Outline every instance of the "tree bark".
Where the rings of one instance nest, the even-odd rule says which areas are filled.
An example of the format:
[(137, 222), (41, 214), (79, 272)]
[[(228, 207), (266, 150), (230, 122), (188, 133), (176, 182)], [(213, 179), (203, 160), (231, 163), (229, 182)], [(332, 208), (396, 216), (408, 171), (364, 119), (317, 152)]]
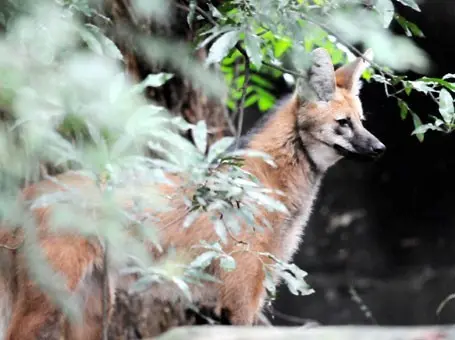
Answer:
[[(137, 81), (141, 81), (149, 74), (163, 72), (172, 73), (176, 75), (160, 88), (147, 88), (146, 95), (149, 99), (163, 106), (175, 115), (181, 115), (187, 122), (194, 123), (200, 120), (206, 120), (210, 134), (209, 139), (209, 144), (229, 133), (226, 119), (227, 115), (227, 109), (220, 100), (208, 98), (200, 89), (196, 87), (177, 70), (168, 65), (162, 65), (152, 60), (147, 60), (137, 53), (136, 46), (119, 38), (114, 31), (111, 37), (124, 55), (126, 71)], [(105, 0), (104, 10), (113, 23), (114, 27), (119, 24), (125, 24), (144, 34), (156, 37), (164, 38), (179, 42), (188, 43), (193, 42), (196, 36), (196, 31), (199, 24), (195, 20), (194, 27), (190, 29), (187, 18), (188, 1), (174, 0), (170, 2), (173, 16), (167, 23), (158, 23), (150, 19), (139, 19), (135, 17), (129, 0)], [(194, 58), (202, 63), (205, 59), (208, 52), (204, 49), (195, 50)], [(203, 1), (199, 1), (203, 7)]]
[[(147, 88), (146, 95), (149, 99), (165, 107), (174, 115), (181, 115), (187, 122), (194, 123), (200, 120), (205, 120), (211, 133), (208, 140), (209, 144), (222, 137), (229, 134), (226, 118), (227, 114), (227, 109), (220, 100), (210, 99), (179, 72), (168, 65), (162, 65), (152, 60), (147, 60), (137, 53), (134, 44), (126, 42), (118, 37), (115, 32), (109, 36), (120, 49), (124, 57), (126, 70), (132, 76), (135, 81), (142, 81), (150, 73), (168, 72), (176, 75), (160, 88)], [(140, 339), (148, 337), (154, 337), (176, 326), (207, 324), (209, 320), (190, 309), (188, 303), (181, 299), (177, 299), (171, 302), (163, 300), (160, 296), (154, 296), (148, 292), (140, 294), (128, 294), (125, 290), (117, 291), (116, 303), (109, 329), (109, 339)], [(114, 25), (124, 23), (143, 33), (185, 43), (191, 43), (195, 37), (195, 28), (191, 29), (187, 22), (187, 14), (188, 3), (184, 1), (172, 1), (174, 17), (166, 24), (159, 24), (151, 20), (139, 21), (133, 17), (129, 0), (106, 0), (104, 8), (107, 16), (111, 19)], [(224, 324), (228, 323), (224, 314), (218, 317), (214, 312), (214, 305), (197, 306), (203, 315)], [(207, 55), (204, 49), (195, 51), (194, 57), (202, 63)]]

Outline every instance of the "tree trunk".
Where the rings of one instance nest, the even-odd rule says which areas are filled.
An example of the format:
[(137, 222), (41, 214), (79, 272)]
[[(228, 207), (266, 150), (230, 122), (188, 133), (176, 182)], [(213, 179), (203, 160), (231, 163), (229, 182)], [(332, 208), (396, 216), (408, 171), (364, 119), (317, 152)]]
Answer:
[[(161, 88), (148, 88), (146, 94), (149, 99), (165, 107), (175, 115), (181, 115), (187, 122), (194, 123), (202, 119), (207, 122), (209, 133), (209, 144), (223, 136), (229, 134), (226, 121), (227, 109), (219, 100), (209, 98), (199, 89), (193, 86), (191, 82), (170, 66), (147, 60), (137, 53), (134, 44), (126, 42), (118, 37), (114, 30), (110, 37), (116, 44), (123, 54), (127, 71), (137, 82), (142, 81), (150, 73), (168, 72), (176, 75)], [(139, 339), (158, 335), (175, 326), (207, 324), (207, 319), (198, 314), (191, 311), (188, 305), (182, 299), (171, 302), (162, 300), (160, 296), (154, 296), (147, 292), (140, 294), (129, 294), (125, 291), (117, 291), (116, 304), (109, 330), (109, 339)], [(114, 25), (126, 23), (142, 33), (187, 43), (192, 42), (195, 37), (195, 28), (191, 29), (187, 22), (187, 13), (186, 9), (188, 5), (185, 1), (172, 1), (174, 19), (166, 24), (158, 24), (150, 20), (141, 23), (133, 17), (129, 0), (106, 0), (104, 9), (107, 16), (112, 20)], [(201, 308), (200, 312), (214, 320), (218, 317), (213, 313), (214, 305), (209, 306), (196, 306)], [(202, 49), (195, 52), (195, 58), (202, 62), (206, 57), (206, 51)], [(217, 320), (225, 324), (222, 317)]]
[[(194, 123), (200, 120), (206, 120), (210, 134), (209, 139), (209, 144), (214, 141), (229, 133), (226, 120), (227, 114), (226, 108), (219, 100), (208, 98), (201, 90), (197, 88), (177, 70), (168, 65), (163, 65), (147, 59), (138, 54), (136, 46), (121, 39), (114, 32), (111, 37), (124, 55), (126, 71), (137, 81), (141, 81), (149, 74), (163, 72), (173, 73), (175, 76), (160, 88), (148, 88), (145, 94), (148, 98), (165, 107), (173, 114), (182, 116), (187, 122)], [(190, 43), (194, 41), (198, 22), (193, 22), (195, 27), (190, 28), (187, 21), (188, 9), (188, 1), (173, 0), (171, 5), (173, 16), (169, 22), (165, 24), (154, 21), (135, 18), (129, 0), (105, 0), (104, 9), (108, 17), (112, 19), (114, 26), (125, 23), (139, 32), (156, 37), (164, 38), (179, 42)], [(201, 62), (205, 60), (207, 54), (205, 49), (200, 49), (194, 52), (195, 59)]]

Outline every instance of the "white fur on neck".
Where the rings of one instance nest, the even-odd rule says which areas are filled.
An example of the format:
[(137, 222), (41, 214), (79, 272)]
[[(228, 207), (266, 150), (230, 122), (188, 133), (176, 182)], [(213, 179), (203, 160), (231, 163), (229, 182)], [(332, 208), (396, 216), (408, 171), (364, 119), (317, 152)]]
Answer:
[(324, 172), (342, 158), (342, 157), (333, 147), (319, 142), (315, 142), (307, 146), (307, 150), (310, 156), (313, 161), (317, 166), (319, 170)]

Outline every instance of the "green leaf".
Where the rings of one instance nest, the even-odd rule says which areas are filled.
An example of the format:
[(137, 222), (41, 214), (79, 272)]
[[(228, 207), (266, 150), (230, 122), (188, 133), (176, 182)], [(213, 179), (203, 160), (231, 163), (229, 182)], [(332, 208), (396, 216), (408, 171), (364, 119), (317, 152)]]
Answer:
[(278, 211), (284, 213), (288, 213), (288, 209), (286, 207), (282, 202), (275, 199), (265, 194), (254, 191), (250, 191), (249, 193), (248, 191), (248, 196), (252, 197), (257, 203), (265, 207), (267, 210), (272, 211)]
[(289, 49), (290, 46), (292, 46), (292, 42), (288, 39), (279, 39), (281, 40), (277, 40), (273, 47), (274, 47), (274, 53), (277, 58), (280, 58), (283, 54), (285, 52)]
[(439, 111), (442, 117), (447, 124), (449, 124), (452, 120), (454, 116), (454, 106), (453, 99), (451, 95), (447, 90), (443, 88), (440, 92), (439, 97)]
[(221, 241), (225, 244), (227, 243), (227, 231), (225, 226), (222, 220), (218, 219), (215, 222), (215, 230), (216, 234), (220, 237)]
[(405, 32), (406, 36), (410, 37), (412, 36), (412, 32), (411, 31), (408, 27), (407, 20), (401, 16), (397, 14), (396, 15), (395, 17), (400, 26), (402, 27)]
[(409, 96), (411, 94), (413, 87), (408, 83), (410, 82), (405, 82), (404, 85), (404, 89), (405, 93)]
[(420, 119), (416, 114), (412, 113), (413, 122), (415, 127), (415, 129), (412, 133), (413, 135), (417, 135), (416, 136), (420, 142), (423, 142), (424, 138), (424, 132), (427, 130), (423, 131), (422, 132), (423, 128), (420, 128), (420, 131), (419, 128), (421, 125), (422, 127), (422, 123)]
[(273, 99), (269, 97), (263, 97), (263, 96), (258, 98), (258, 106), (261, 111), (264, 112), (270, 109), (274, 104), (274, 99)]
[(235, 259), (231, 256), (222, 256), (220, 260), (220, 265), (222, 269), (228, 272), (232, 271), (236, 268), (236, 264)]
[(210, 48), (208, 56), (206, 59), (205, 63), (208, 65), (215, 63), (219, 63), (225, 56), (227, 56), (231, 49), (235, 46), (239, 39), (239, 31), (235, 30), (234, 31), (230, 31), (220, 36), (213, 44)]
[(195, 210), (188, 214), (183, 222), (183, 228), (187, 228), (192, 225), (193, 222), (199, 217), (201, 213), (199, 210)]
[(419, 27), (415, 24), (407, 20), (403, 17), (397, 14), (395, 14), (395, 16), (396, 20), (403, 29), (408, 37), (412, 37), (413, 35), (419, 37), (424, 38), (425, 36)]
[(163, 73), (154, 74), (150, 74), (140, 83), (134, 86), (134, 87), (140, 91), (141, 91), (147, 87), (160, 87), (173, 77), (173, 74), (167, 73), (161, 72)]
[(214, 4), (209, 3), (208, 6), (210, 9), (211, 13), (214, 18), (222, 18), (223, 16), (219, 10), (214, 6), (212, 5)]
[(224, 220), (225, 224), (229, 231), (233, 233), (234, 235), (238, 235), (241, 231), (241, 226), (235, 215), (230, 213), (231, 214), (226, 214)]
[(245, 108), (249, 107), (257, 102), (259, 98), (257, 95), (252, 95), (250, 96), (245, 100), (244, 107)]
[(189, 266), (191, 267), (195, 267), (199, 268), (204, 269), (210, 265), (212, 261), (220, 255), (218, 252), (214, 251), (208, 251), (201, 254), (195, 259), (191, 262)]
[(426, 37), (425, 36), (423, 32), (421, 30), (417, 25), (413, 23), (408, 21), (407, 24), (408, 27), (411, 31), (413, 35), (422, 38)]
[(155, 282), (157, 280), (155, 280), (149, 276), (144, 276), (140, 278), (131, 285), (129, 289), (129, 292), (134, 293), (138, 293), (142, 292), (146, 290), (150, 287), (151, 283)]
[(412, 133), (412, 135), (421, 135), (422, 137), (420, 141), (423, 141), (423, 136), (426, 132), (430, 130), (441, 131), (441, 132), (444, 131), (443, 129), (436, 125), (432, 124), (423, 124), (416, 128)]
[(103, 55), (103, 50), (102, 46), (100, 42), (96, 37), (94, 33), (90, 30), (89, 29), (81, 28), (79, 31), (80, 36), (85, 42), (90, 50), (100, 55)]
[(402, 120), (406, 119), (407, 115), (409, 111), (409, 108), (406, 102), (401, 99), (397, 99), (398, 101), (398, 105), (400, 109), (400, 116)]
[(104, 35), (100, 35), (100, 39), (103, 45), (104, 49), (106, 55), (114, 59), (119, 60), (123, 60), (123, 56), (121, 52), (114, 42), (105, 36)]
[(123, 60), (123, 55), (113, 41), (104, 35), (100, 29), (96, 26), (88, 23), (85, 27), (78, 29), (82, 39), (87, 43), (88, 47), (96, 53), (101, 55), (105, 55), (117, 60)]
[(429, 92), (433, 92), (434, 90), (432, 87), (428, 86), (426, 82), (418, 80), (414, 81), (410, 81), (408, 82), (412, 87), (412, 88), (427, 95)]
[(204, 47), (213, 40), (218, 37), (224, 33), (228, 32), (233, 30), (233, 27), (229, 25), (225, 25), (227, 26), (219, 27), (214, 27), (211, 29), (205, 32), (201, 33), (201, 35), (208, 35), (208, 37), (206, 38), (197, 45), (196, 49), (200, 49)]
[(245, 41), (245, 48), (248, 56), (252, 62), (254, 66), (258, 69), (261, 67), (262, 63), (262, 59), (263, 57), (261, 49), (261, 40), (257, 35), (251, 34), (246, 34)]
[(284, 271), (280, 274), (285, 281), (291, 293), (295, 295), (309, 295), (314, 293), (314, 290), (310, 288), (308, 284), (305, 282), (304, 278), (307, 274), (294, 265), (291, 265), (287, 270), (291, 269), (292, 274), (287, 271)]
[(270, 270), (265, 270), (265, 272), (264, 285), (269, 295), (270, 295), (273, 297), (275, 297), (276, 293), (276, 287), (273, 276)]
[(189, 301), (192, 301), (191, 292), (189, 286), (181, 279), (177, 277), (173, 277), (172, 280), (180, 289), (182, 291)]
[(262, 160), (271, 166), (275, 168), (277, 167), (276, 163), (273, 160), (272, 156), (264, 152), (258, 150), (252, 149), (239, 149), (241, 150), (236, 150), (229, 153), (229, 156), (234, 158), (239, 157), (255, 157), (262, 158)]
[(274, 87), (274, 86), (270, 81), (265, 79), (259, 75), (255, 74), (252, 74), (250, 79), (251, 79), (252, 82), (262, 87), (263, 88), (271, 89), (271, 91)]
[(197, 148), (203, 154), (205, 154), (207, 146), (207, 126), (205, 120), (200, 120), (192, 130), (192, 135)]
[(371, 78), (377, 82), (389, 85), (391, 85), (389, 80), (383, 76), (379, 74), (373, 74)]
[(436, 83), (441, 85), (447, 88), (452, 91), (455, 91), (455, 85), (443, 79), (437, 78), (422, 77), (420, 80), (425, 82)]
[(420, 12), (421, 11), (420, 8), (417, 3), (413, 0), (396, 0), (404, 5), (409, 7), (415, 10), (416, 11)]
[(213, 250), (217, 252), (223, 252), (222, 249), (221, 245), (217, 242), (210, 244), (205, 241), (206, 240), (201, 240), (200, 242), (201, 246), (193, 246), (196, 247), (201, 247), (205, 249), (209, 249)]
[(224, 152), (231, 146), (235, 139), (234, 137), (225, 137), (216, 141), (210, 148), (207, 156), (207, 160), (209, 163), (213, 161)]
[(383, 25), (384, 28), (388, 28), (392, 20), (393, 20), (395, 11), (394, 6), (392, 0), (378, 0), (376, 4), (376, 7), (379, 13), (382, 17)]

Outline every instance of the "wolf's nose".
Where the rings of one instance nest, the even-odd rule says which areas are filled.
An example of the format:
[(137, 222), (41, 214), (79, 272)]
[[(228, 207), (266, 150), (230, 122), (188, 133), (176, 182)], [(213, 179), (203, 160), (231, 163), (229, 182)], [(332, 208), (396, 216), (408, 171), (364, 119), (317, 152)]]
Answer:
[(372, 153), (377, 154), (375, 155), (380, 155), (384, 153), (386, 149), (386, 147), (383, 143), (379, 142), (379, 143), (374, 144), (371, 148)]

